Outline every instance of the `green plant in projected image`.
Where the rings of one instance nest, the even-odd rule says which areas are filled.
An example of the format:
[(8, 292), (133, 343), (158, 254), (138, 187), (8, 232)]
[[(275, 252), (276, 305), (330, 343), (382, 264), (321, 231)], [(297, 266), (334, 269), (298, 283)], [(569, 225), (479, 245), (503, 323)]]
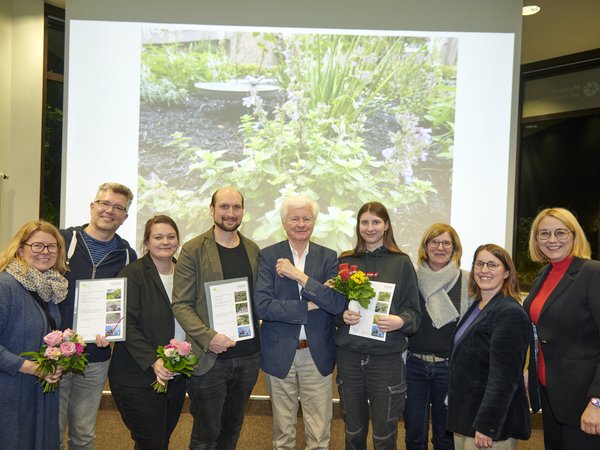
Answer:
[(353, 247), (357, 208), (367, 201), (380, 200), (390, 208), (397, 234), (421, 235), (422, 210), (439, 208), (429, 204), (437, 196), (440, 180), (449, 191), (453, 138), (455, 91), (455, 54), (444, 50), (447, 39), (369, 36), (256, 34), (252, 37), (271, 54), (271, 75), (282, 89), (277, 100), (266, 101), (254, 89), (242, 100), (248, 114), (241, 114), (237, 128), (243, 147), (217, 150), (198, 146), (182, 132), (171, 134), (164, 149), (171, 152), (175, 149), (180, 163), (186, 167), (185, 181), (195, 180), (183, 187), (170, 180), (168, 174), (153, 174), (139, 179), (139, 206), (141, 211), (165, 211), (182, 224), (184, 240), (207, 228), (212, 222), (206, 211), (211, 193), (220, 186), (233, 185), (245, 195), (247, 205), (243, 231), (260, 244), (284, 238), (278, 210), (284, 197), (292, 193), (308, 193), (322, 205), (313, 236), (339, 251)]

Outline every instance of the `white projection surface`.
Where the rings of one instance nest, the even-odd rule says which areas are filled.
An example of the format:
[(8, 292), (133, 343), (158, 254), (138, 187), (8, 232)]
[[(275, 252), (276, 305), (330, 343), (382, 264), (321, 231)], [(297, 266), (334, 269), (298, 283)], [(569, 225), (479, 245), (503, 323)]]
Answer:
[[(197, 35), (197, 40), (220, 41), (240, 35), (235, 49), (230, 42), (228, 51), (239, 56), (255, 36), (366, 36), (388, 39), (399, 37), (414, 41), (424, 54), (444, 60), (452, 70), (453, 113), (448, 135), (434, 134), (430, 113), (436, 108), (429, 104), (417, 118), (418, 125), (399, 113), (404, 97), (385, 102), (371, 115), (356, 119), (361, 131), (353, 142), (373, 163), (373, 170), (355, 180), (356, 191), (326, 194), (331, 201), (322, 202), (314, 240), (342, 251), (353, 245), (354, 214), (363, 203), (355, 192), (371, 185), (371, 200), (381, 201), (392, 213), (397, 242), (416, 260), (416, 249), (423, 231), (434, 221), (450, 222), (460, 234), (464, 246), (463, 267), (469, 266), (475, 246), (489, 242), (507, 246), (507, 212), (510, 207), (510, 180), (511, 117), (513, 113), (515, 38), (514, 33), (480, 32), (401, 31), (280, 28), (69, 20), (69, 28), (65, 154), (64, 165), (62, 226), (84, 224), (89, 218), (89, 207), (98, 185), (105, 181), (118, 181), (131, 187), (136, 197), (119, 234), (139, 247), (140, 231), (145, 221), (155, 213), (166, 213), (174, 218), (187, 238), (205, 231), (208, 223), (208, 194), (200, 188), (208, 181), (198, 176), (209, 172), (191, 170), (195, 159), (174, 156), (172, 128), (164, 131), (165, 150), (152, 150), (157, 155), (149, 156), (144, 140), (163, 125), (160, 116), (167, 108), (173, 115), (179, 111), (176, 102), (148, 103), (143, 92), (142, 54), (147, 46), (173, 42), (169, 37), (158, 43), (161, 33), (180, 37), (179, 46), (194, 41), (184, 36)], [(242, 120), (232, 128), (235, 151), (227, 147), (224, 159), (231, 164), (227, 180), (258, 154), (257, 148), (248, 148), (252, 138), (264, 138), (264, 124), (273, 125), (278, 107), (301, 108), (310, 99), (305, 90), (300, 94), (288, 86), (288, 90), (265, 102), (266, 117), (261, 125), (256, 107), (257, 97), (249, 93), (237, 104), (230, 100), (205, 100), (197, 113), (217, 117), (221, 109), (231, 109), (239, 117), (254, 118), (253, 127), (240, 131)], [(277, 220), (273, 215), (282, 192), (291, 191), (305, 192), (320, 186), (330, 189), (336, 178), (305, 184), (312, 174), (304, 174), (294, 187), (283, 176), (284, 186), (273, 182), (271, 189), (259, 194), (250, 189), (251, 180), (245, 178), (247, 219), (240, 230), (257, 241), (262, 248), (283, 236), (270, 231)], [(331, 120), (332, 140), (351, 135), (353, 131), (340, 131), (341, 126), (352, 127), (352, 122)], [(405, 146), (417, 145), (406, 136), (400, 136), (399, 124), (421, 138), (418, 149), (409, 155)], [(310, 121), (289, 110), (281, 113), (286, 127), (296, 120), (306, 126)], [(372, 177), (382, 176), (378, 164), (397, 164), (385, 176), (388, 187), (373, 182)], [(274, 65), (275, 52), (267, 45), (266, 62), (250, 58), (244, 64)], [(169, 208), (176, 203), (168, 190), (187, 196), (173, 212)], [(191, 139), (190, 144), (199, 151), (216, 151)], [(402, 185), (407, 183), (418, 192), (410, 200)], [(178, 217), (186, 204), (197, 208), (196, 215), (186, 210), (185, 217)], [(432, 94), (425, 90), (410, 95), (428, 100)], [(397, 204), (393, 197), (400, 189), (404, 204)], [(201, 93), (194, 91), (187, 94), (200, 103)], [(294, 48), (286, 39), (285, 59)], [(261, 198), (276, 199), (258, 209)], [(156, 184), (149, 187), (149, 181), (164, 182), (160, 190)], [(266, 175), (259, 171), (257, 176), (277, 178), (279, 174)], [(329, 152), (323, 164), (336, 158)], [(315, 54), (313, 59), (324, 61), (324, 56)], [(394, 170), (399, 174), (395, 179), (388, 176)], [(296, 104), (291, 101), (296, 93), (300, 98)], [(349, 170), (353, 175), (362, 173), (360, 169)], [(406, 45), (407, 59), (413, 46)], [(396, 159), (403, 150), (404, 162)], [(440, 141), (448, 148), (440, 152)], [(184, 128), (193, 130), (193, 125), (186, 123)], [(372, 76), (366, 72), (353, 77)], [(316, 105), (324, 110), (331, 105)], [(356, 161), (358, 167), (367, 163)]]

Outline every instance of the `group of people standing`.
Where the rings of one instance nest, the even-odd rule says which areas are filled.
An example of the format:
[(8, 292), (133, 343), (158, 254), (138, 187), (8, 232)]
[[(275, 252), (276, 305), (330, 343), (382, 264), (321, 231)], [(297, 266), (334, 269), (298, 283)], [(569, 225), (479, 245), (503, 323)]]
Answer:
[[(334, 251), (310, 241), (320, 207), (310, 197), (299, 195), (284, 198), (280, 213), (286, 240), (262, 249), (238, 231), (244, 216), (244, 198), (235, 188), (219, 188), (212, 197), (209, 211), (215, 225), (181, 247), (176, 223), (169, 216), (156, 215), (145, 224), (141, 259), (115, 232), (126, 219), (133, 196), (127, 186), (105, 182), (90, 205), (90, 224), (59, 231), (48, 223), (37, 221), (25, 224), (0, 256), (0, 401), (14, 414), (0, 414), (0, 440), (3, 448), (50, 449), (61, 447), (67, 430), (69, 449), (94, 449), (96, 415), (107, 374), (116, 405), (138, 449), (167, 449), (188, 391), (193, 420), (189, 449), (235, 449), (239, 437), (247, 403), (262, 367), (273, 406), (273, 449), (296, 449), (296, 420), (300, 402), (308, 449), (329, 449), (334, 365), (345, 426), (346, 449), (366, 449), (370, 422), (374, 449), (396, 449), (398, 422), (404, 414), (407, 449), (427, 449), (430, 422), (434, 449), (513, 448), (530, 434), (530, 410), (542, 409), (546, 449), (600, 449), (600, 262), (590, 260), (590, 246), (580, 226), (568, 209), (544, 209), (533, 222), (530, 237), (530, 258), (546, 263), (522, 306), (516, 270), (508, 252), (495, 244), (480, 245), (473, 256), (470, 273), (460, 270), (462, 248), (458, 234), (449, 224), (434, 224), (426, 230), (420, 242), (417, 269), (396, 243), (388, 211), (380, 202), (368, 202), (357, 211), (356, 246), (338, 257)], [(19, 356), (21, 352), (39, 349), (48, 331), (72, 327), (76, 279), (127, 277), (126, 341), (114, 343), (113, 354), (104, 335), (87, 347), (89, 363), (84, 375), (53, 373), (45, 381), (61, 383), (58, 392), (44, 394), (37, 383), (37, 364)], [(248, 280), (255, 337), (241, 340), (211, 329), (205, 283), (242, 278)], [(347, 298), (330, 287), (341, 262), (354, 266), (373, 281), (393, 286), (387, 313), (375, 314), (374, 323), (386, 339), (371, 339), (353, 331), (363, 317)], [(167, 370), (155, 350), (173, 338), (190, 341), (199, 361), (190, 380)], [(157, 394), (150, 385), (168, 382), (167, 394)]]

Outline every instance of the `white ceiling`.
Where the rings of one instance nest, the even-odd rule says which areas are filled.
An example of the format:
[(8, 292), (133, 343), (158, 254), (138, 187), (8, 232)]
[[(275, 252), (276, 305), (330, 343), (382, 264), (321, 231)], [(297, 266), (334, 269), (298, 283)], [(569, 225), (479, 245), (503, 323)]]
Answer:
[[(526, 63), (567, 55), (583, 51), (600, 48), (600, 0), (524, 0), (524, 4), (536, 4), (541, 7), (541, 11), (534, 16), (523, 17), (522, 45), (521, 62)], [(65, 0), (47, 0), (46, 3), (63, 8), (65, 7)]]

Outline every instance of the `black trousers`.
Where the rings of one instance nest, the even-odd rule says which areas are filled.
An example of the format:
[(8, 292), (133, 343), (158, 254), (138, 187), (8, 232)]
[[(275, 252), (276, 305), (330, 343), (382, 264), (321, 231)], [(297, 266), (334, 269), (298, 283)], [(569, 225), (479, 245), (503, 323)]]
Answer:
[(168, 382), (167, 392), (163, 394), (156, 393), (151, 386), (142, 388), (121, 385), (109, 380), (110, 386), (115, 403), (125, 424), (130, 431), (136, 450), (167, 450), (170, 438), (178, 422), (185, 398), (187, 382), (185, 376), (179, 375)]
[(552, 410), (549, 400), (546, 388), (540, 385), (541, 403), (543, 420), (544, 442), (545, 450), (596, 450), (600, 449), (600, 436), (596, 435), (590, 435), (582, 431), (579, 426), (568, 425), (558, 422)]

